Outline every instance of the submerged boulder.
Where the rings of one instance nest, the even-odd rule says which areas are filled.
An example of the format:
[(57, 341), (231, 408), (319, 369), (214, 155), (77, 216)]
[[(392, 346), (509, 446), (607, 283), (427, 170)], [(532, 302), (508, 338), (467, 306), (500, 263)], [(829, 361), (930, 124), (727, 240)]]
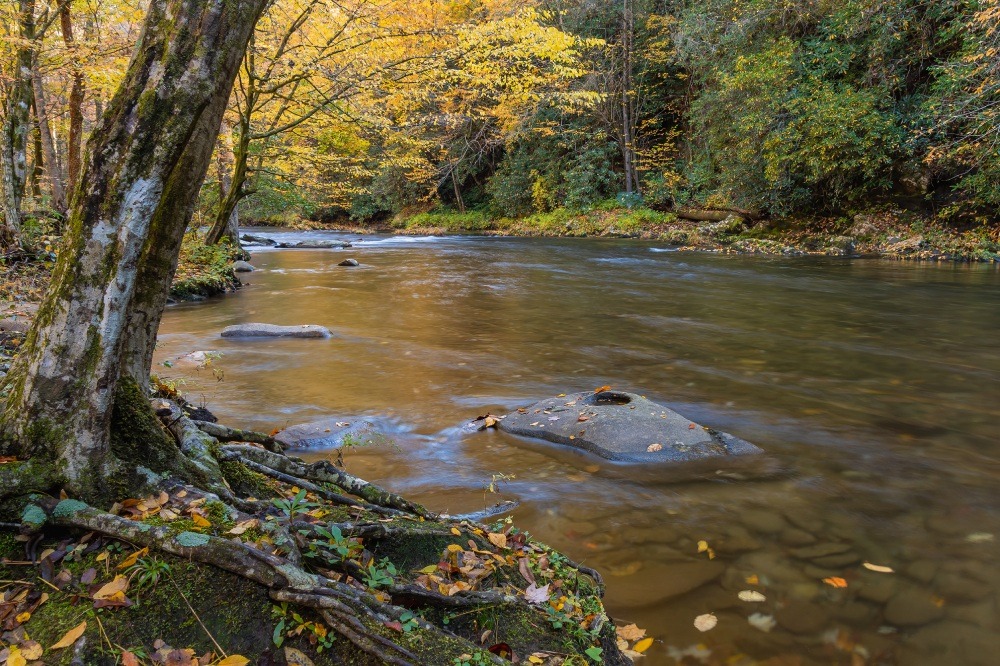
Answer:
[(287, 448), (292, 449), (321, 448), (337, 448), (343, 446), (360, 446), (376, 444), (388, 440), (372, 422), (363, 420), (359, 421), (345, 421), (332, 418), (328, 418), (311, 422), (290, 426), (275, 434), (275, 439)]
[(685, 462), (714, 458), (760, 454), (762, 449), (738, 437), (697, 424), (676, 412), (636, 394), (620, 391), (606, 390), (594, 393), (586, 392), (547, 399), (513, 412), (498, 420), (497, 427), (502, 431), (517, 435), (542, 439), (583, 449), (609, 460), (631, 462)]
[(326, 327), (314, 325), (285, 326), (261, 323), (247, 323), (226, 327), (220, 335), (225, 338), (256, 337), (283, 337), (306, 338), (326, 338), (331, 337), (331, 332)]

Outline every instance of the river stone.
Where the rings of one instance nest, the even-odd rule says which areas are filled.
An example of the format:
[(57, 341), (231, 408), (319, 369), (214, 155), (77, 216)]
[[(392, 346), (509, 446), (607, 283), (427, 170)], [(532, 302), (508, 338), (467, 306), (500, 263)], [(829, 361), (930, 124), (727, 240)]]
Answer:
[(679, 462), (764, 453), (760, 448), (734, 436), (698, 425), (677, 413), (636, 394), (610, 390), (597, 393), (585, 392), (547, 399), (507, 415), (496, 424), (499, 429), (512, 434), (542, 439), (583, 449), (610, 460), (632, 462)]
[(374, 423), (365, 420), (354, 422), (345, 421), (335, 418), (328, 418), (302, 424), (293, 425), (275, 434), (275, 439), (286, 447), (292, 449), (319, 448), (336, 448), (342, 446), (346, 436), (363, 444), (379, 434)]
[(648, 564), (633, 575), (616, 577), (613, 584), (608, 588), (608, 600), (617, 607), (634, 608), (659, 604), (665, 601), (692, 591), (718, 578), (725, 570), (723, 563), (707, 560), (700, 561)]
[(808, 560), (812, 560), (845, 553), (851, 550), (851, 544), (843, 543), (825, 543), (817, 545), (790, 550), (791, 555), (799, 559)]
[(897, 626), (919, 626), (940, 619), (944, 613), (942, 608), (936, 604), (932, 594), (928, 591), (915, 588), (905, 588), (890, 599), (884, 610), (884, 619), (889, 624)]
[(781, 532), (779, 536), (780, 541), (785, 545), (795, 547), (801, 547), (815, 544), (817, 540), (815, 536), (804, 530), (796, 528), (790, 528)]
[(860, 562), (861, 558), (856, 552), (848, 552), (816, 558), (810, 561), (817, 566), (835, 569), (851, 566)]
[(993, 631), (987, 630), (961, 622), (953, 621), (943, 621), (921, 629), (908, 638), (898, 650), (896, 663), (912, 666), (941, 666), (945, 665), (978, 666), (985, 666), (997, 663), (997, 636)]
[(822, 606), (805, 601), (792, 600), (776, 611), (774, 615), (775, 619), (782, 628), (797, 634), (810, 634), (818, 632), (826, 626), (830, 620), (829, 614)]
[(233, 270), (236, 272), (253, 272), (256, 268), (248, 262), (242, 260), (238, 260), (233, 263)]
[(360, 265), (358, 261), (352, 258), (347, 258), (349, 259), (345, 259), (337, 264), (338, 266), (349, 267), (356, 267)]
[(270, 246), (272, 247), (277, 245), (277, 241), (270, 238), (248, 234), (244, 234), (240, 236), (241, 243), (246, 246)]
[(767, 534), (771, 534), (779, 532), (788, 527), (788, 525), (782, 516), (778, 513), (761, 509), (749, 509), (741, 513), (740, 518), (741, 522), (751, 529), (757, 532)]
[(220, 335), (225, 338), (258, 337), (282, 337), (305, 338), (327, 338), (331, 336), (331, 332), (326, 327), (314, 325), (285, 326), (261, 323), (248, 323), (226, 327)]

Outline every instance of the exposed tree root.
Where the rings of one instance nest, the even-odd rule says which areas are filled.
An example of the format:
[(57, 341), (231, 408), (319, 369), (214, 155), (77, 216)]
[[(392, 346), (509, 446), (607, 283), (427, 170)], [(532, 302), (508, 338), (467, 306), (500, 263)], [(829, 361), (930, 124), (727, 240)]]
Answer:
[(193, 420), (193, 423), (204, 432), (220, 442), (248, 442), (260, 444), (273, 453), (283, 453), (283, 446), (273, 437), (263, 433), (253, 431), (231, 428), (221, 424), (204, 421)]
[[(215, 481), (205, 490), (171, 479), (164, 480), (157, 511), (176, 501), (170, 511), (174, 516), (195, 507), (217, 506), (210, 528), (193, 531), (163, 521), (143, 522), (143, 517), (115, 515), (76, 500), (33, 496), (17, 523), (0, 523), (0, 529), (18, 527), (22, 533), (41, 535), (48, 526), (84, 530), (220, 568), (266, 587), (272, 600), (315, 610), (329, 628), (381, 663), (403, 665), (451, 663), (458, 657), (475, 653), (478, 663), (507, 663), (476, 644), (483, 628), (473, 619), (483, 612), (489, 617), (528, 615), (527, 625), (544, 634), (548, 625), (541, 606), (531, 604), (525, 596), (519, 567), (528, 559), (543, 569), (547, 550), (511, 533), (512, 545), (504, 545), (504, 538), (469, 520), (436, 515), (421, 506), (326, 463), (309, 463), (266, 449), (263, 435), (253, 443), (220, 445), (215, 435), (245, 442), (247, 432), (193, 422), (173, 403), (157, 402), (158, 412), (186, 458), (193, 461), (202, 475)], [(219, 463), (224, 461), (237, 461), (270, 479), (280, 498), (271, 503), (238, 498), (223, 480)], [(56, 491), (58, 479), (47, 467), (28, 463), (0, 470), (0, 500), (37, 491)], [(598, 572), (562, 559), (561, 572), (535, 570), (578, 604), (604, 590)], [(603, 648), (603, 664), (628, 664), (614, 643), (614, 629), (603, 614), (577, 610), (582, 629)], [(428, 617), (457, 616), (470, 618), (460, 635), (420, 615)], [(391, 570), (387, 559), (376, 561), (375, 552), (397, 552), (413, 571)], [(569, 645), (567, 636), (555, 634), (553, 645)], [(582, 588), (578, 573), (594, 580)], [(407, 640), (414, 630), (421, 636), (417, 644)], [(252, 527), (254, 536), (242, 540), (239, 535)]]
[(300, 479), (332, 484), (351, 494), (363, 498), (371, 504), (408, 513), (431, 520), (437, 519), (437, 516), (420, 505), (347, 473), (324, 461), (308, 464), (298, 460), (247, 445), (226, 445), (221, 450), (239, 454), (242, 461), (252, 461), (271, 469)]

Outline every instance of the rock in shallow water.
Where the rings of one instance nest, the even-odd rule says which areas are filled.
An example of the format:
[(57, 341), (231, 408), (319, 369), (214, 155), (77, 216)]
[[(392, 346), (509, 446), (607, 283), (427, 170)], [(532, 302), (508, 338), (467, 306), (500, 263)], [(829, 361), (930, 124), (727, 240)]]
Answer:
[(239, 260), (233, 263), (233, 270), (236, 272), (253, 272), (255, 269), (255, 267), (247, 261)]
[(499, 429), (512, 434), (542, 439), (583, 449), (610, 460), (632, 462), (680, 462), (764, 453), (759, 447), (727, 433), (719, 432), (700, 425), (665, 407), (636, 394), (619, 391), (603, 391), (596, 393), (585, 392), (544, 400), (507, 415), (496, 424)]
[(331, 337), (331, 332), (326, 327), (315, 325), (284, 326), (260, 323), (249, 323), (230, 326), (222, 331), (221, 336), (227, 338), (254, 337), (283, 337), (306, 338), (326, 338)]

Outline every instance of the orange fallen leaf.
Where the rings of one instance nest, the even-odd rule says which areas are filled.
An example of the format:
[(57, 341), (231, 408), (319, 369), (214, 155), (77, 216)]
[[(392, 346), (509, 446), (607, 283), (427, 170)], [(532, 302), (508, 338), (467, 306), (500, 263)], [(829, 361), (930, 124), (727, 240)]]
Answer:
[(117, 569), (125, 569), (134, 565), (138, 559), (145, 556), (149, 551), (149, 547), (145, 547), (134, 552), (123, 560), (117, 567)]
[(55, 644), (49, 648), (53, 650), (66, 648), (74, 644), (84, 633), (87, 627), (87, 622), (85, 620), (69, 631)]
[(835, 588), (846, 588), (848, 585), (847, 581), (843, 578), (839, 577), (830, 577), (822, 579), (822, 582)]
[(249, 660), (241, 655), (231, 655), (215, 663), (215, 666), (244, 666), (249, 663)]
[(594, 389), (594, 394), (599, 393), (610, 390), (612, 387), (609, 385), (605, 385)]

